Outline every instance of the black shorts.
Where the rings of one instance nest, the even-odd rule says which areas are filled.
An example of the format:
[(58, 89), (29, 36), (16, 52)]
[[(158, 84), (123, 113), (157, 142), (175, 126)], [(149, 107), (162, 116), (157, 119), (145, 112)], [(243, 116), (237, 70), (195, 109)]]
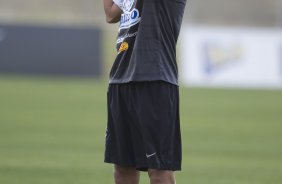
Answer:
[(122, 84), (110, 84), (108, 91), (108, 121), (106, 139), (105, 163), (113, 163), (120, 166), (131, 167), (144, 171), (151, 169), (176, 171), (181, 169), (181, 140), (179, 114), (179, 93), (178, 86), (166, 82), (158, 81), (153, 82), (134, 82)]

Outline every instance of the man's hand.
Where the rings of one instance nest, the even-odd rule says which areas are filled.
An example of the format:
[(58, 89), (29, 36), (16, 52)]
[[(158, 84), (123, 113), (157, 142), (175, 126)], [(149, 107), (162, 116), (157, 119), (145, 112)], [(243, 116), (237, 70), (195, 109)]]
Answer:
[(120, 19), (122, 11), (112, 0), (103, 0), (104, 4), (104, 8), (106, 16), (106, 21), (109, 23), (116, 23), (120, 21)]

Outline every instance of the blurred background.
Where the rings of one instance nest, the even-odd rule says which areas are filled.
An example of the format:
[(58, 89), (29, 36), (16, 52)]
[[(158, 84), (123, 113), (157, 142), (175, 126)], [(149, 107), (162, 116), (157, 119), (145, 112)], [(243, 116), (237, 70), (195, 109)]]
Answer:
[[(103, 163), (104, 139), (107, 118), (106, 105), (106, 98), (108, 74), (116, 54), (115, 43), (118, 25), (109, 25), (105, 23), (102, 1), (77, 0), (0, 0), (0, 184), (60, 183), (87, 184), (94, 183), (105, 184), (112, 183), (112, 166)], [(178, 46), (178, 58), (181, 95), (181, 116), (183, 144), (183, 171), (177, 173), (178, 183), (205, 184), (249, 184), (282, 183), (282, 40), (282, 0), (215, 0), (211, 1), (197, 0), (188, 0)], [(141, 183), (148, 183), (146, 173), (142, 173)]]

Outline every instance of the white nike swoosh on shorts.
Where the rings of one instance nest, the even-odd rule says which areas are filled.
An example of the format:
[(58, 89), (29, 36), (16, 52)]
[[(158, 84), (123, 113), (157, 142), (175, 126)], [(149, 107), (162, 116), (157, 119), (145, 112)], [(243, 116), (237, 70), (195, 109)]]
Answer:
[(156, 153), (156, 152), (152, 154), (146, 154), (146, 157), (149, 158), (157, 154)]

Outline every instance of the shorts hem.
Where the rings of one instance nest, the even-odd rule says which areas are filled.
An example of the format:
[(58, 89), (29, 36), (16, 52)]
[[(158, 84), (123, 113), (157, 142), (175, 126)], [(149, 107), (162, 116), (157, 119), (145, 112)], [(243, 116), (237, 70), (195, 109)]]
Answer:
[(169, 171), (182, 171), (181, 166), (177, 165), (177, 164), (173, 166), (161, 166), (146, 164), (138, 165), (130, 163), (122, 163), (110, 160), (105, 160), (104, 162), (108, 164), (113, 164), (123, 167), (129, 167), (134, 168), (139, 171), (148, 171), (148, 169), (160, 170)]

